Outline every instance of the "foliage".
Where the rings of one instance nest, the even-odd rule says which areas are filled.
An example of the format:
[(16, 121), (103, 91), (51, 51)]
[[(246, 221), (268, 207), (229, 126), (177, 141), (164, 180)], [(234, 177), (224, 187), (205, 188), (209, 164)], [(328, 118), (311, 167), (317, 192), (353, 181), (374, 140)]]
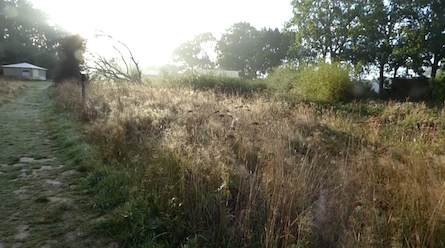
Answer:
[(73, 79), (79, 81), (80, 81), (81, 77), (81, 70), (83, 69), (84, 61), (83, 55), (85, 50), (85, 46), (86, 40), (79, 35), (73, 35), (64, 38), (61, 42), (59, 50), (60, 62), (55, 79), (55, 83), (60, 83), (64, 81)]
[(316, 66), (310, 66), (303, 68), (301, 77), (300, 78), (300, 85), (307, 99), (319, 101), (346, 101), (351, 99), (353, 83), (351, 81), (349, 77), (349, 71), (345, 69), (338, 63), (326, 64), (328, 63), (321, 63)]
[(445, 44), (445, 3), (439, 0), (427, 1), (418, 0), (413, 2), (410, 6), (410, 22), (404, 30), (404, 35), (406, 38), (405, 50), (412, 60), (412, 65), (409, 67), (422, 74), (424, 66), (431, 67), (431, 78), (435, 78), (440, 63), (444, 63), (445, 55), (445, 49), (442, 44)]
[(298, 92), (297, 88), (300, 81), (301, 74), (295, 64), (291, 63), (292, 64), (285, 65), (281, 67), (274, 68), (272, 72), (268, 76), (265, 81), (270, 89), (275, 92), (281, 97), (283, 97), (289, 100), (295, 100), (300, 101), (303, 97), (303, 92)]
[(294, 15), (287, 25), (288, 29), (296, 31), (296, 39), (291, 48), (293, 51), (295, 59), (303, 61), (311, 61), (329, 58), (335, 62), (338, 56), (342, 55), (343, 51), (346, 47), (349, 37), (349, 30), (353, 28), (357, 23), (356, 18), (358, 14), (358, 9), (355, 1), (351, 0), (336, 1), (322, 0), (293, 0), (291, 3)]
[(207, 90), (211, 89), (218, 93), (229, 94), (235, 94), (250, 95), (253, 93), (263, 91), (267, 88), (265, 84), (260, 80), (249, 80), (240, 78), (220, 77), (215, 76), (211, 75), (201, 75), (194, 73), (190, 73), (182, 75), (177, 75), (175, 76), (165, 71), (158, 80), (163, 86), (192, 88), (196, 90)]
[(173, 62), (180, 62), (184, 68), (188, 70), (192, 70), (196, 68), (203, 68), (207, 69), (214, 68), (215, 63), (211, 58), (211, 52), (215, 52), (215, 46), (216, 40), (214, 36), (210, 33), (204, 33), (194, 37), (194, 39), (190, 41), (184, 43), (174, 50), (173, 55)]
[(265, 29), (258, 30), (248, 23), (236, 23), (223, 34), (221, 38), (217, 43), (218, 61), (220, 68), (239, 71), (240, 76), (247, 79), (252, 79), (265, 74), (275, 67), (280, 65), (286, 57), (288, 52), (291, 41), (291, 35), (282, 33), (277, 29)]
[(217, 42), (218, 58), (218, 64), (224, 69), (239, 71), (239, 75), (244, 78), (253, 78), (257, 77), (257, 72), (255, 64), (257, 59), (256, 56), (255, 41), (258, 37), (260, 35), (257, 29), (248, 23), (236, 23), (222, 35), (221, 39)]
[(48, 25), (48, 17), (43, 11), (36, 9), (26, 0), (14, 1), (10, 1), (0, 0), (0, 65), (26, 62), (34, 64), (48, 69), (47, 73), (47, 77), (52, 78), (54, 75), (54, 69), (57, 62), (57, 57), (56, 55), (59, 39), (64, 35), (60, 28)]
[(257, 42), (259, 43), (257, 53), (257, 69), (260, 75), (267, 75), (273, 68), (281, 65), (286, 58), (287, 60), (289, 48), (294, 38), (294, 33), (290, 32), (280, 32), (277, 28), (273, 29), (268, 29), (264, 28), (259, 30), (260, 34), (260, 38)]
[(431, 75), (434, 76), (445, 56), (443, 45), (445, 35), (444, 16), (445, 6), (442, 1), (427, 1), (419, 0), (411, 1), (395, 0), (391, 1), (375, 0), (360, 1), (350, 0), (335, 1), (317, 0), (294, 0), (292, 4), (294, 14), (293, 19), (288, 22), (286, 29), (296, 31), (296, 40), (292, 45), (290, 51), (292, 58), (300, 63), (312, 62), (321, 59), (333, 61), (340, 60), (355, 64), (361, 63), (368, 69), (373, 66), (377, 66), (379, 70), (379, 87), (383, 89), (385, 72), (393, 71), (393, 77), (397, 78), (398, 68), (408, 68), (413, 70), (418, 76), (422, 76), (425, 67), (431, 67)]
[(445, 73), (443, 72), (439, 72), (436, 76), (436, 77), (429, 80), (430, 86), (430, 91), (431, 96), (435, 102), (440, 103), (444, 103), (445, 101)]
[(353, 96), (354, 84), (349, 77), (349, 70), (343, 67), (338, 63), (327, 64), (327, 63), (322, 62), (317, 65), (302, 66), (298, 69), (293, 66), (287, 66), (277, 69), (268, 77), (267, 81), (271, 88), (277, 90), (279, 94), (283, 95), (287, 98), (294, 100), (299, 100), (303, 99), (313, 101), (331, 101), (335, 102), (351, 100)]

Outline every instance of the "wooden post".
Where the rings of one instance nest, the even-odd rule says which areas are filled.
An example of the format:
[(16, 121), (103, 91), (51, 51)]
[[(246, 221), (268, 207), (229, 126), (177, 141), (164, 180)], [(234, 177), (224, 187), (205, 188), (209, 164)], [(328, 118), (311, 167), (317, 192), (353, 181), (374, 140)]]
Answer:
[(86, 74), (81, 74), (81, 78), (82, 94), (82, 98), (84, 102), (85, 100), (85, 94), (86, 82), (87, 78)]

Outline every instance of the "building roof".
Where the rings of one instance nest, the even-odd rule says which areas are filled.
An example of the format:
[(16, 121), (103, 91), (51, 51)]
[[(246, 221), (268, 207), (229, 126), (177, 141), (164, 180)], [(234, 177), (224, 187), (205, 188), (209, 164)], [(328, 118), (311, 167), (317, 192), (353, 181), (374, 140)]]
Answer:
[(17, 63), (19, 64), (3, 65), (0, 67), (7, 68), (15, 68), (28, 69), (32, 69), (47, 70), (47, 69), (40, 67), (27, 63)]

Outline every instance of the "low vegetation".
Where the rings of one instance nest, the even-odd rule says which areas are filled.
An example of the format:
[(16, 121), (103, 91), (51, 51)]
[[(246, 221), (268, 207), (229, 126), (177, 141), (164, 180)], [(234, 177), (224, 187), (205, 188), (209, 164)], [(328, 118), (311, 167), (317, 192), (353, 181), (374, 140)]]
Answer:
[(83, 124), (86, 139), (100, 155), (83, 183), (86, 192), (93, 195), (92, 207), (108, 216), (94, 227), (99, 231), (105, 231), (129, 247), (443, 247), (445, 242), (445, 185), (445, 112), (440, 109), (430, 109), (423, 103), (377, 102), (352, 102), (345, 104), (330, 104), (278, 101), (273, 94), (253, 92), (248, 98), (235, 94), (222, 94), (214, 90), (197, 90), (191, 87), (156, 87), (120, 84), (89, 84), (87, 98), (82, 102), (79, 87), (74, 84), (64, 84), (57, 87), (53, 93), (59, 111), (67, 111)]
[(248, 96), (260, 92), (265, 91), (269, 86), (262, 80), (249, 80), (240, 78), (218, 77), (211, 75), (201, 75), (194, 73), (187, 73), (175, 75), (167, 71), (163, 71), (160, 77), (149, 84), (163, 87), (167, 87), (181, 88), (186, 87), (196, 90), (212, 90), (218, 93)]
[(28, 88), (24, 83), (17, 81), (13, 81), (2, 79), (0, 79), (0, 107), (14, 99), (26, 91)]
[(436, 103), (443, 104), (445, 100), (445, 72), (441, 71), (439, 71), (439, 72), (436, 76), (436, 77), (429, 80), (430, 86), (430, 95), (431, 97)]
[(354, 94), (354, 82), (351, 81), (349, 75), (349, 69), (338, 63), (326, 64), (328, 63), (321, 63), (317, 65), (302, 66), (302, 68), (298, 68), (291, 64), (275, 69), (267, 79), (266, 82), (272, 90), (289, 101), (296, 101), (307, 100), (321, 102), (343, 102), (352, 100), (355, 97), (360, 97), (364, 92), (361, 94)]

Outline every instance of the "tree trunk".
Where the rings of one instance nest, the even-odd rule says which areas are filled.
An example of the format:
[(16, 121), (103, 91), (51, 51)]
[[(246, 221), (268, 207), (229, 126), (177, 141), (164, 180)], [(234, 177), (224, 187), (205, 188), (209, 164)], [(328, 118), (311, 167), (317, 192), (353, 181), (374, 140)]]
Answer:
[(383, 61), (380, 61), (379, 70), (379, 92), (380, 96), (383, 96), (383, 91), (384, 91), (383, 87), (384, 83), (384, 65), (385, 65)]
[(394, 78), (398, 77), (397, 76), (397, 74), (398, 66), (395, 66), (394, 71)]
[(438, 54), (435, 54), (434, 57), (434, 61), (432, 65), (431, 74), (431, 78), (435, 78), (436, 76), (437, 71), (439, 67), (438, 64), (440, 60)]

